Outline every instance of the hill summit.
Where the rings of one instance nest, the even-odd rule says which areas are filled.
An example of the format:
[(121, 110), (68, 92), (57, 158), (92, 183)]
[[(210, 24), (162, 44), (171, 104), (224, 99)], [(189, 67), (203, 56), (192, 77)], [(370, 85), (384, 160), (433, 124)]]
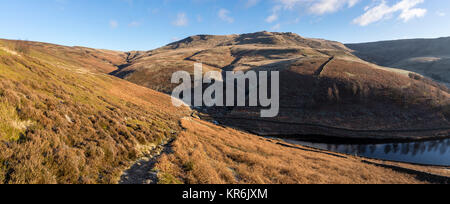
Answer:
[(349, 51), (344, 45), (338, 42), (324, 40), (320, 39), (304, 38), (297, 34), (289, 32), (284, 33), (261, 31), (263, 32), (258, 32), (239, 35), (199, 35), (191, 36), (179, 41), (170, 44), (162, 48), (169, 48), (173, 49), (184, 48), (215, 47), (228, 46), (244, 45), (273, 46), (300, 46), (314, 48), (318, 48), (339, 49)]

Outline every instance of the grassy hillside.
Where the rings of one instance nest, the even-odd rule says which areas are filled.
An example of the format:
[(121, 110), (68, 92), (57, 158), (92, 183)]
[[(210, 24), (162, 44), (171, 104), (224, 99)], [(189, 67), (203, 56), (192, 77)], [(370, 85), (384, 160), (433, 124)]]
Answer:
[(248, 107), (230, 109), (213, 108), (207, 111), (210, 117), (224, 124), (247, 130), (260, 135), (287, 136), (296, 137), (314, 135), (349, 138), (402, 139), (422, 139), (448, 136), (450, 132), (450, 91), (444, 86), (415, 73), (379, 66), (362, 60), (352, 54), (350, 50), (341, 43), (325, 40), (304, 38), (292, 33), (281, 33), (260, 32), (247, 34), (220, 36), (202, 35), (190, 37), (155, 50), (133, 54), (127, 66), (114, 72), (115, 75), (137, 84), (169, 94), (176, 85), (170, 83), (172, 73), (181, 70), (192, 72), (194, 62), (203, 62), (205, 70), (232, 71), (265, 71), (269, 70), (280, 71), (280, 113), (278, 117), (264, 120), (258, 117), (261, 109)]
[(228, 128), (224, 128), (196, 119), (189, 119), (192, 110), (174, 108), (168, 96), (106, 74), (116, 66), (138, 56), (139, 53), (125, 55), (119, 52), (73, 47), (67, 47), (34, 42), (12, 41), (0, 40), (0, 183), (117, 183), (122, 172), (133, 163), (143, 157), (151, 157), (154, 151), (158, 150), (170, 140), (175, 139), (171, 153), (162, 155), (155, 166), (161, 183), (423, 183), (416, 176), (397, 172), (361, 162), (359, 158), (350, 157), (322, 152), (298, 146), (292, 146), (273, 140), (269, 140)]
[(262, 138), (228, 128), (219, 127), (210, 123), (195, 119), (183, 119), (182, 124), (185, 129), (174, 143), (172, 149), (173, 153), (162, 157), (156, 166), (159, 171), (160, 183), (178, 183), (197, 184), (201, 183), (216, 184), (269, 184), (273, 183), (288, 184), (350, 183), (423, 183), (413, 176), (378, 167), (361, 162), (360, 158), (329, 153), (299, 146), (288, 145), (282, 142)]
[(388, 41), (354, 44), (347, 44), (348, 47), (354, 50), (354, 54), (367, 61), (384, 66), (394, 67), (412, 71), (422, 74), (435, 80), (450, 85), (450, 37), (445, 38), (431, 39), (420, 39), (402, 40)]
[(113, 63), (119, 63), (121, 54), (108, 51), (99, 51), (91, 49), (66, 47), (39, 43), (1, 40), (0, 46), (0, 183), (115, 183), (121, 171), (132, 161), (146, 153), (150, 149), (176, 135), (179, 130), (178, 119), (185, 114), (183, 110), (176, 109), (171, 105), (169, 97), (156, 92), (101, 73), (113, 69)]
[(170, 93), (176, 85), (169, 83), (173, 72), (182, 70), (193, 73), (193, 66), (194, 62), (203, 62), (204, 72), (210, 71), (235, 70), (244, 70), (263, 65), (269, 65), (279, 63), (285, 63), (300, 57), (318, 56), (328, 56), (322, 53), (332, 53), (338, 55), (346, 55), (350, 51), (341, 44), (336, 42), (314, 39), (307, 39), (291, 33), (280, 33), (260, 32), (240, 35), (228, 35), (224, 36), (202, 35), (194, 36), (178, 41), (157, 49), (146, 52), (131, 53), (127, 64), (111, 74), (140, 85), (166, 93)]

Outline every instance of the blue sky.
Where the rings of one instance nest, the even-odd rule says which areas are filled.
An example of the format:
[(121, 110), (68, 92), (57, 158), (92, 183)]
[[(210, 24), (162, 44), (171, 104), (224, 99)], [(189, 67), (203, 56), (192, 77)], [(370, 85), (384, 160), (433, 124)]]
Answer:
[(197, 34), (235, 34), (262, 31), (293, 32), (305, 37), (323, 38), (347, 43), (409, 38), (429, 38), (450, 36), (450, 1), (444, 0), (0, 0), (0, 38), (39, 41), (67, 45), (76, 45), (125, 51), (134, 50), (150, 50), (164, 45), (178, 39)]

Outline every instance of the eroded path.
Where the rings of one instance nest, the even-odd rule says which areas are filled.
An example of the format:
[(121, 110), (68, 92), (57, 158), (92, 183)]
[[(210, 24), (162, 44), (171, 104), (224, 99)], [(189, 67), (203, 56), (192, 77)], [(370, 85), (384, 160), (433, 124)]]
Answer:
[(168, 154), (172, 153), (171, 149), (171, 145), (172, 141), (167, 143), (159, 146), (155, 149), (153, 154), (147, 157), (142, 158), (135, 163), (128, 169), (123, 172), (120, 179), (119, 184), (158, 184), (158, 171), (154, 170), (155, 165), (160, 157), (164, 154)]

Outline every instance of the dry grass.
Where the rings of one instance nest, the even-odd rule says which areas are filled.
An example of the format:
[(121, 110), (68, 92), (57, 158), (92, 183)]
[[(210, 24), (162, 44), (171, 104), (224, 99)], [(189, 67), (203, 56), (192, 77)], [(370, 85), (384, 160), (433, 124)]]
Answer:
[[(297, 124), (309, 124), (357, 130), (385, 130), (442, 129), (450, 126), (450, 95), (448, 90), (436, 83), (422, 78), (410, 77), (413, 73), (380, 67), (361, 60), (350, 53), (348, 49), (340, 43), (323, 40), (301, 38), (293, 34), (260, 32), (260, 33), (226, 36), (194, 36), (153, 51), (138, 53), (126, 68), (118, 72), (119, 76), (131, 82), (169, 94), (176, 85), (169, 82), (173, 73), (182, 70), (192, 73), (193, 61), (202, 62), (213, 70), (246, 70), (262, 71), (275, 70), (280, 71), (280, 116), (262, 122), (258, 116), (261, 108), (237, 107), (233, 109), (209, 109), (208, 114), (216, 120), (227, 125), (240, 128), (263, 135), (316, 135), (366, 137), (381, 137), (393, 139), (404, 138), (414, 139), (428, 137), (436, 137), (448, 134), (450, 130), (432, 131), (425, 133), (388, 133), (384, 134), (347, 132), (337, 134), (335, 130), (325, 128), (307, 127)], [(333, 60), (326, 65), (320, 74), (316, 73), (331, 56), (335, 56)]]
[(207, 50), (200, 51), (189, 58), (191, 60), (199, 62), (216, 67), (220, 69), (232, 63), (235, 58), (231, 56), (230, 48), (228, 47), (222, 47), (218, 48)]
[[(185, 71), (193, 75), (194, 71), (194, 61), (185, 59), (195, 54), (198, 50), (192, 49), (186, 49), (182, 51), (170, 51), (162, 53), (153, 53), (148, 56), (143, 56), (130, 66), (123, 69), (115, 73), (114, 75), (145, 87), (165, 93), (171, 93), (172, 91), (177, 85), (171, 83), (172, 74), (178, 71)], [(214, 71), (221, 71), (217, 68), (206, 64), (203, 64), (203, 72)]]
[(450, 48), (446, 45), (450, 42), (450, 38), (431, 39), (421, 39), (401, 40), (377, 42), (370, 43), (352, 44), (346, 45), (354, 50), (354, 54), (364, 60), (369, 61), (384, 66), (395, 67), (419, 73), (438, 81), (446, 83), (450, 83), (450, 74), (449, 70), (450, 60), (448, 56), (450, 55)]
[(31, 121), (21, 121), (14, 107), (9, 105), (9, 104), (4, 102), (0, 102), (0, 140), (12, 141), (16, 141), (19, 140), (22, 135), (26, 132), (24, 131), (33, 124)]
[[(6, 52), (0, 52), (0, 183), (116, 183), (122, 170), (127, 167), (127, 163), (134, 160), (144, 154), (147, 146), (155, 146), (172, 137), (179, 131), (178, 119), (184, 115), (184, 110), (174, 108), (170, 102), (170, 98), (162, 94), (95, 71), (98, 61), (92, 64), (92, 70), (81, 73), (78, 70), (86, 70), (80, 64), (88, 62), (75, 62), (67, 52), (70, 48), (44, 44), (44, 48), (37, 44), (32, 44), (28, 55), (16, 55)], [(6, 47), (10, 42), (0, 41)], [(107, 61), (101, 67), (111, 66)], [(60, 52), (52, 52), (56, 50), (67, 50)]]
[[(25, 42), (29, 49), (25, 54), (18, 54), (13, 41), (0, 41), (0, 183), (116, 183), (121, 171), (128, 166), (128, 162), (133, 161), (145, 154), (148, 149), (164, 142), (181, 132), (180, 119), (188, 114), (187, 110), (174, 108), (168, 96), (104, 74), (115, 69), (115, 65), (124, 62), (124, 53), (75, 47), (68, 47), (32, 42)], [(221, 128), (208, 123), (196, 120), (183, 120), (182, 125), (186, 129), (174, 143), (174, 154), (163, 156), (157, 166), (161, 171), (159, 176), (162, 183), (357, 183), (418, 183), (414, 178), (385, 169), (364, 164), (355, 158), (342, 158), (304, 150), (285, 147), (255, 136), (230, 129)], [(196, 52), (191, 49), (188, 53), (182, 52), (161, 53), (158, 57), (147, 56), (148, 62), (161, 63), (178, 61), (180, 65), (192, 67), (192, 62), (183, 59), (192, 55)], [(169, 76), (174, 69), (164, 69), (149, 73), (154, 74), (161, 71), (162, 76)], [(162, 78), (151, 86), (168, 79)], [(206, 70), (216, 68), (206, 66)], [(139, 68), (145, 70), (145, 65)], [(309, 67), (316, 67), (313, 63)]]
[(411, 164), (394, 162), (389, 161), (385, 161), (372, 159), (367, 159), (371, 162), (377, 163), (378, 164), (394, 166), (402, 168), (414, 170), (416, 171), (429, 173), (435, 175), (439, 175), (441, 176), (450, 178), (450, 168), (446, 167), (432, 166), (428, 166)]
[(159, 175), (162, 183), (172, 183), (183, 182), (189, 184), (214, 184), (233, 183), (256, 184), (280, 184), (341, 183), (421, 183), (411, 176), (399, 173), (386, 169), (365, 164), (355, 158), (343, 158), (315, 152), (305, 148), (297, 146), (299, 149), (286, 147), (276, 144), (277, 141), (273, 141), (237, 131), (232, 129), (219, 127), (206, 122), (195, 119), (183, 119), (182, 126), (186, 128), (173, 145), (173, 154), (163, 156), (156, 167), (161, 171)]
[(18, 52), (19, 53), (26, 55), (30, 53), (31, 49), (31, 46), (29, 42), (25, 41), (14, 41), (14, 50)]
[(81, 69), (96, 73), (109, 73), (117, 69), (117, 66), (125, 63), (126, 58), (126, 54), (122, 52), (105, 50), (100, 50), (82, 47), (70, 47), (44, 43), (29, 41), (0, 40), (0, 49), (2, 48), (10, 52), (10, 54), (16, 53), (16, 55), (25, 55), (33, 58), (37, 58), (41, 61), (68, 70), (81, 70)]

